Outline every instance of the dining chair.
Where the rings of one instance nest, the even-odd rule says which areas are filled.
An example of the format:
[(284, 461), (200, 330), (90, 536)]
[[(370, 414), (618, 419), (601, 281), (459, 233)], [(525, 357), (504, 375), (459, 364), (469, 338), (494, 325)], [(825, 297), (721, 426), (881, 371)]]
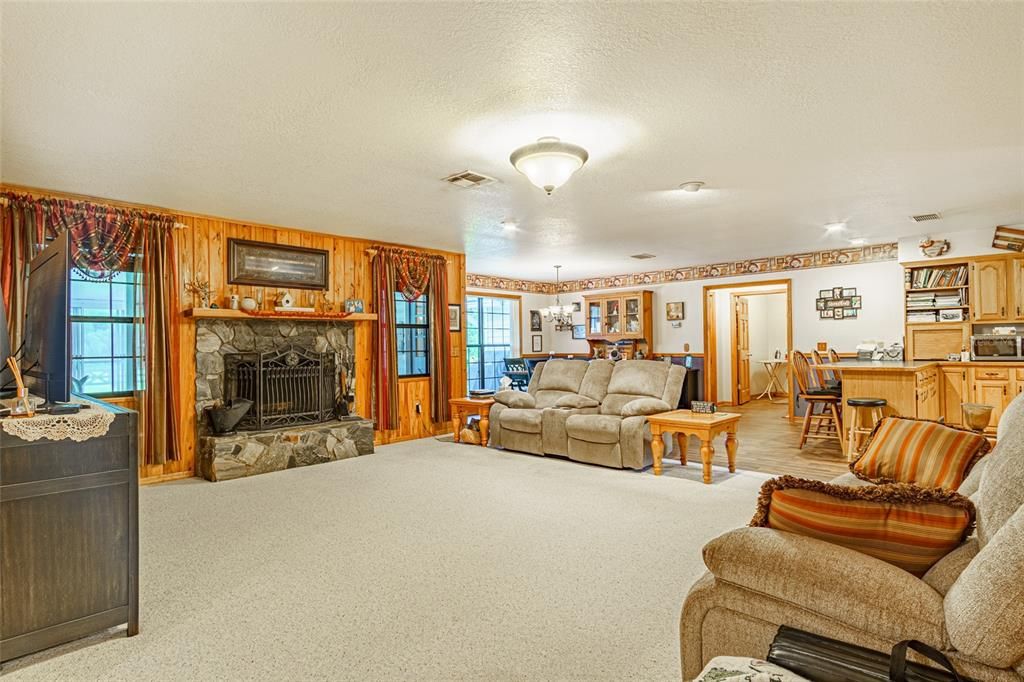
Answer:
[(805, 354), (799, 351), (792, 351), (792, 363), (799, 390), (799, 398), (807, 404), (804, 416), (798, 448), (802, 449), (808, 438), (819, 438), (839, 441), (840, 449), (845, 453), (845, 445), (842, 436), (841, 399), (841, 391), (834, 387), (826, 386), (819, 374), (813, 367)]

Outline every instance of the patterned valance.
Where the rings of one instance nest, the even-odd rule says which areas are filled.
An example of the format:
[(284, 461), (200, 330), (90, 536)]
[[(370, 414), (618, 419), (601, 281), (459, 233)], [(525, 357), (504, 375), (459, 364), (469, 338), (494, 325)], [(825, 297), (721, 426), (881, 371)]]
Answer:
[(72, 261), (85, 276), (94, 279), (108, 279), (118, 272), (133, 269), (133, 261), (139, 252), (141, 231), (147, 227), (162, 229), (172, 229), (174, 221), (172, 216), (133, 209), (118, 208), (81, 201), (53, 198), (37, 198), (32, 196), (9, 193), (3, 195), (15, 210), (29, 213), (35, 218), (30, 228), (29, 245), (32, 255), (41, 250), (46, 241), (65, 231), (71, 234)]
[(442, 255), (436, 255), (418, 251), (393, 247), (376, 247), (379, 258), (389, 261), (394, 268), (396, 280), (395, 284), (397, 289), (407, 301), (416, 301), (426, 290), (428, 285), (431, 265), (439, 262), (446, 266), (446, 258)]

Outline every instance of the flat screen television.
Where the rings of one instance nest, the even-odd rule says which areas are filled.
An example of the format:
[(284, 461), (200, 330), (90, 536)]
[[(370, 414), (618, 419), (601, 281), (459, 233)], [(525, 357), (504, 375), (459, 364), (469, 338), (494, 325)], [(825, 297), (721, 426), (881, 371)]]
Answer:
[(30, 262), (21, 366), (26, 386), (31, 394), (45, 398), (48, 403), (70, 401), (71, 383), (70, 308), (70, 281), (71, 259), (69, 237), (65, 232), (47, 245), (45, 249)]

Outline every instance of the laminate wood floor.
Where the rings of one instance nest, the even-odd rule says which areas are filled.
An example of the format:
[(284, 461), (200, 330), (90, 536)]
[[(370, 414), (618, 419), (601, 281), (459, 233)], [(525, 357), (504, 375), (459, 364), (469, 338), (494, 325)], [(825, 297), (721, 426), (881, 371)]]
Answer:
[[(739, 445), (737, 456), (737, 469), (778, 475), (787, 474), (807, 478), (828, 481), (848, 471), (848, 465), (837, 441), (810, 439), (803, 449), (798, 449), (801, 421), (797, 418), (792, 425), (786, 417), (787, 403), (772, 403), (766, 400), (756, 400), (739, 407), (733, 406), (721, 407), (722, 411), (743, 414), (737, 434)], [(715, 456), (713, 461), (716, 466), (728, 466), (723, 437), (715, 439)], [(689, 462), (699, 462), (699, 442), (691, 437), (689, 449)]]

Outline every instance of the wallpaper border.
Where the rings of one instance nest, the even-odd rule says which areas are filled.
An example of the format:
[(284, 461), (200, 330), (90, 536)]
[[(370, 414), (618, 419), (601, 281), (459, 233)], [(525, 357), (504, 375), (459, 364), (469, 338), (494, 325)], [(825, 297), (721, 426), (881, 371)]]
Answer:
[(467, 287), (539, 294), (549, 294), (634, 287), (678, 282), (710, 279), (867, 263), (894, 261), (898, 256), (898, 244), (890, 243), (785, 255), (668, 269), (563, 281), (558, 289), (553, 282), (543, 282), (477, 274), (467, 273)]

